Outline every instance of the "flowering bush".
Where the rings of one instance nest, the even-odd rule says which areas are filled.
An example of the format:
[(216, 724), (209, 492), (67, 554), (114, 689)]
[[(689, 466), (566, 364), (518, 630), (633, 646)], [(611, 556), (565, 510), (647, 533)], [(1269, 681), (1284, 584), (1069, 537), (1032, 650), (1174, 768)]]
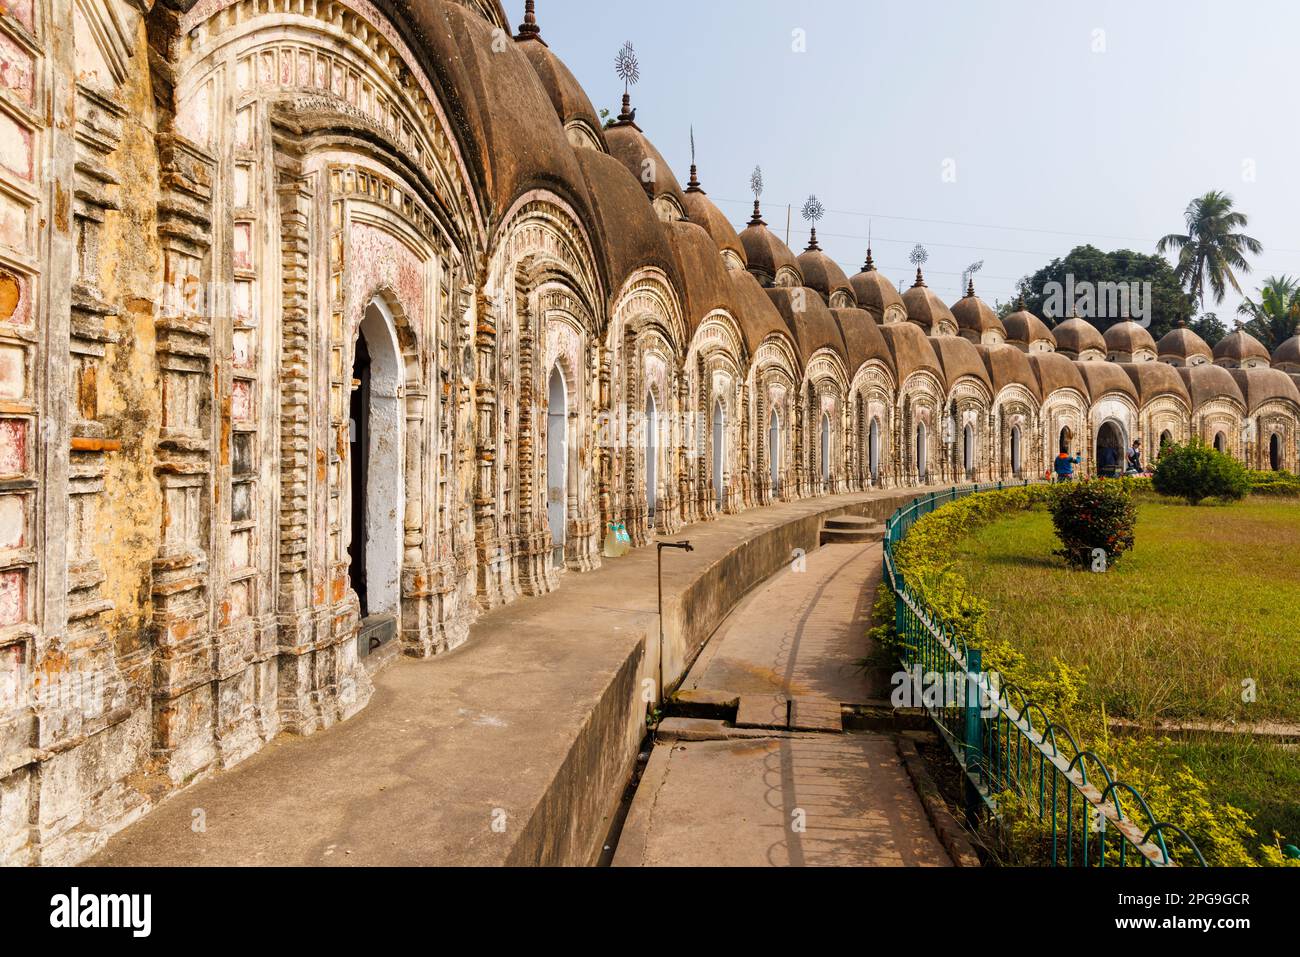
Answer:
[(1099, 551), (1105, 552), (1107, 568), (1134, 545), (1137, 514), (1130, 492), (1123, 484), (1106, 479), (1059, 487), (1051, 506), (1054, 527), (1063, 547), (1055, 552), (1075, 568), (1095, 570), (1095, 559)]
[(1220, 452), (1197, 438), (1193, 438), (1187, 445), (1166, 445), (1153, 474), (1153, 487), (1160, 494), (1183, 499), (1194, 506), (1209, 497), (1231, 502), (1241, 500), (1251, 489), (1251, 482), (1245, 467), (1233, 457)]

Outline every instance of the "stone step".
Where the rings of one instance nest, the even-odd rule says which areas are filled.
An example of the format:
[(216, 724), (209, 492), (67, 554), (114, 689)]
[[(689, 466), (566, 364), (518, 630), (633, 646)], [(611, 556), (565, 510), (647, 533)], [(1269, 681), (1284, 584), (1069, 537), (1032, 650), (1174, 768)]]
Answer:
[(788, 699), (781, 695), (740, 695), (735, 723), (736, 728), (755, 728), (785, 730), (788, 726), (789, 704)]
[(781, 695), (760, 695), (740, 695), (735, 723), (736, 729), (760, 729), (834, 733), (842, 733), (843, 728), (840, 702), (821, 697), (799, 696), (788, 699)]
[(838, 733), (843, 731), (840, 702), (818, 697), (797, 696), (792, 699), (789, 728), (793, 731), (808, 731)]
[(883, 540), (883, 532), (879, 527), (855, 529), (835, 528), (827, 527), (822, 530), (820, 537), (820, 545), (843, 543), (869, 543)]
[(826, 520), (825, 528), (851, 529), (877, 528), (881, 524), (875, 519), (861, 516), (841, 515)]

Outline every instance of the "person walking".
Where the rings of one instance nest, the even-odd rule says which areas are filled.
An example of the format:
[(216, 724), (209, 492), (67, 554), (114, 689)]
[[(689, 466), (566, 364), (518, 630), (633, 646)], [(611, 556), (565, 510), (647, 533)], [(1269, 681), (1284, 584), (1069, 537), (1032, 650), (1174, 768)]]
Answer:
[(1073, 480), (1074, 469), (1081, 461), (1081, 455), (1072, 456), (1063, 448), (1055, 459), (1054, 466), (1057, 482), (1068, 482)]

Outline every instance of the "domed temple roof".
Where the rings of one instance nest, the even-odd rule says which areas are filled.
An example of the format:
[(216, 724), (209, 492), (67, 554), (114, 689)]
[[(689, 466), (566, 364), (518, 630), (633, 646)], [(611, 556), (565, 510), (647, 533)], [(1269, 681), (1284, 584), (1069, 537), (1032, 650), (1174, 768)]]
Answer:
[(1275, 400), (1284, 400), (1300, 406), (1300, 392), (1291, 376), (1277, 369), (1256, 367), (1248, 369), (1232, 369), (1228, 371), (1239, 387), (1244, 398), (1248, 413), (1252, 414), (1267, 402)]
[(1100, 331), (1088, 321), (1077, 317), (1071, 317), (1058, 325), (1052, 330), (1057, 346), (1057, 351), (1065, 354), (1070, 358), (1077, 358), (1085, 352), (1094, 350), (1104, 356), (1107, 351), (1106, 342)]
[(1186, 384), (1174, 366), (1161, 362), (1141, 362), (1139, 363), (1123, 363), (1121, 366), (1133, 383), (1141, 403), (1145, 404), (1161, 395), (1172, 395), (1190, 407), (1191, 397)]
[(1057, 352), (1029, 353), (1027, 358), (1037, 377), (1042, 395), (1045, 399), (1056, 391), (1067, 390), (1075, 391), (1085, 398), (1090, 394), (1075, 362), (1063, 354)]
[(847, 277), (839, 265), (817, 245), (815, 226), (812, 231), (809, 246), (797, 258), (798, 266), (806, 287), (816, 290), (827, 302), (836, 291), (844, 292), (850, 300), (855, 302), (853, 289)]
[(394, 20), (413, 36), (412, 48), (442, 94), (449, 119), (465, 147), (462, 151), (477, 193), (486, 200), (485, 217), (491, 224), (499, 220), (519, 196), (533, 188), (549, 189), (573, 205), (581, 216), (589, 212), (583, 177), (554, 106), (534, 68), (518, 43), (494, 51), (494, 27), (472, 10), (446, 0), (389, 0), (383, 5), (394, 9)]
[(1041, 387), (1027, 354), (1015, 346), (1004, 344), (976, 346), (986, 368), (993, 391), (995, 395), (1007, 387), (1013, 385), (1023, 386), (1035, 399), (1041, 399)]
[(883, 362), (892, 369), (893, 361), (891, 352), (877, 324), (868, 311), (857, 308), (841, 308), (830, 310), (838, 323), (845, 342), (848, 355), (848, 372), (850, 380), (864, 363), (874, 359)]
[(1180, 321), (1177, 326), (1169, 331), (1157, 344), (1157, 355), (1163, 361), (1176, 360), (1180, 363), (1188, 363), (1196, 357), (1202, 357), (1208, 362), (1214, 360), (1213, 352), (1205, 340), (1190, 328), (1185, 321)]
[(849, 281), (853, 289), (858, 306), (868, 311), (877, 322), (884, 322), (886, 310), (891, 306), (896, 306), (905, 310), (902, 298), (891, 281), (876, 269), (870, 248), (868, 248), (867, 255), (862, 271), (854, 275)]
[(672, 247), (637, 183), (619, 161), (603, 153), (586, 149), (574, 151), (588, 186), (598, 237), (596, 253), (602, 259), (611, 309), (625, 281), (642, 266), (654, 266), (663, 270), (678, 289), (682, 288)]
[(919, 326), (911, 322), (883, 324), (880, 331), (888, 346), (892, 355), (897, 382), (900, 387), (910, 376), (919, 371), (929, 371), (938, 379), (941, 386), (945, 385), (943, 370), (929, 338)]
[(675, 256), (685, 295), (683, 304), (689, 342), (705, 317), (714, 310), (723, 309), (734, 318), (737, 314), (733, 288), (725, 267), (712, 240), (702, 227), (693, 223), (680, 221), (659, 224), (667, 235)]
[(603, 123), (585, 91), (565, 64), (543, 40), (530, 4), (529, 9), (515, 39), (536, 72), (541, 83), (550, 99), (561, 122), (567, 126), (580, 121), (594, 140), (597, 148), (607, 150), (603, 132)]
[(762, 284), (771, 284), (781, 269), (787, 267), (798, 273), (798, 261), (787, 245), (773, 233), (762, 219), (759, 204), (756, 200), (754, 214), (746, 229), (740, 233), (740, 240), (743, 245), (748, 269), (757, 276)]
[(972, 377), (983, 383), (992, 392), (992, 384), (988, 371), (978, 350), (970, 341), (960, 336), (930, 336), (930, 343), (942, 367), (945, 381), (950, 390), (962, 376)]
[(902, 301), (907, 311), (908, 320), (917, 324), (930, 336), (939, 332), (945, 324), (955, 334), (958, 322), (949, 309), (936, 294), (925, 285), (921, 269), (918, 268), (915, 284), (903, 294)]
[(799, 345), (781, 314), (754, 276), (747, 271), (734, 270), (729, 273), (739, 313), (736, 317), (749, 355), (753, 356), (759, 347), (769, 336), (779, 335), (785, 339), (800, 362), (804, 360)]
[(1103, 337), (1108, 355), (1115, 354), (1130, 357), (1142, 351), (1146, 351), (1153, 355), (1157, 355), (1157, 345), (1149, 331), (1135, 321), (1128, 320), (1113, 324), (1104, 333)]
[(685, 215), (687, 206), (685, 196), (670, 167), (659, 152), (636, 124), (629, 120), (622, 120), (606, 129), (604, 135), (611, 154), (619, 159), (643, 188), (647, 196), (654, 202), (666, 197)]
[(1118, 393), (1125, 395), (1135, 403), (1139, 401), (1136, 387), (1119, 363), (1103, 361), (1076, 361), (1074, 361), (1087, 387), (1087, 394), (1094, 403), (1107, 394)]
[(827, 348), (837, 354), (847, 366), (848, 360), (847, 349), (838, 323), (826, 305), (814, 291), (804, 287), (773, 287), (764, 290), (786, 322), (798, 343), (805, 361), (811, 358), (818, 349)]
[(1300, 327), (1297, 327), (1295, 335), (1284, 341), (1275, 351), (1272, 358), (1273, 366), (1289, 372), (1300, 372)]
[(1051, 330), (1043, 320), (1027, 310), (1022, 296), (1019, 302), (1017, 310), (1006, 317), (1003, 321), (1008, 343), (1024, 347), (1027, 351), (1036, 343), (1045, 343), (1050, 345), (1052, 351), (1056, 350), (1056, 340)]
[(956, 320), (960, 334), (976, 343), (982, 343), (986, 334), (991, 333), (996, 335), (998, 344), (1007, 340), (1007, 329), (992, 308), (976, 295), (972, 279), (969, 283), (966, 295), (951, 306), (950, 312)]
[(698, 181), (696, 167), (692, 164), (690, 181), (685, 192), (686, 211), (691, 221), (704, 228), (720, 251), (729, 251), (735, 254), (742, 265), (746, 263), (746, 253), (739, 236), (730, 222), (709, 197)]
[(1271, 357), (1268, 351), (1260, 341), (1243, 330), (1239, 328), (1219, 342), (1213, 349), (1214, 362), (1229, 365), (1238, 365), (1253, 360), (1271, 365)]
[(1236, 381), (1226, 369), (1217, 365), (1208, 364), (1204, 365), (1176, 367), (1187, 386), (1194, 408), (1199, 408), (1204, 404), (1217, 398), (1229, 398), (1244, 407), (1245, 399)]

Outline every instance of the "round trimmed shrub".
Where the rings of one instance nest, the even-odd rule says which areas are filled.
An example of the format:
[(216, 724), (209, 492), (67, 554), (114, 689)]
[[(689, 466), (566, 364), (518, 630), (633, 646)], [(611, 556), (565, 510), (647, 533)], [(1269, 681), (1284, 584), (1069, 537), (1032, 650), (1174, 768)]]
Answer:
[(1137, 512), (1129, 491), (1122, 482), (1111, 480), (1095, 480), (1059, 486), (1051, 506), (1054, 528), (1063, 547), (1054, 553), (1064, 558), (1071, 567), (1088, 570), (1095, 567), (1094, 559), (1098, 550), (1106, 552), (1106, 568), (1113, 564), (1134, 545)]
[(1153, 475), (1153, 486), (1159, 494), (1183, 499), (1191, 505), (1196, 505), (1206, 499), (1219, 499), (1225, 501), (1238, 501), (1250, 492), (1250, 477), (1244, 466), (1234, 458), (1221, 452), (1196, 437), (1188, 443), (1169, 445), (1164, 448)]

